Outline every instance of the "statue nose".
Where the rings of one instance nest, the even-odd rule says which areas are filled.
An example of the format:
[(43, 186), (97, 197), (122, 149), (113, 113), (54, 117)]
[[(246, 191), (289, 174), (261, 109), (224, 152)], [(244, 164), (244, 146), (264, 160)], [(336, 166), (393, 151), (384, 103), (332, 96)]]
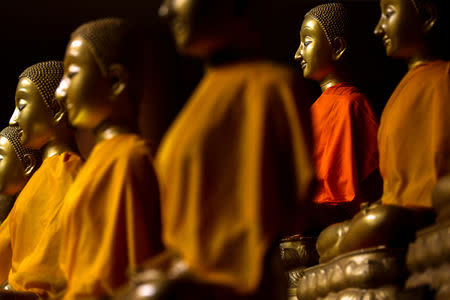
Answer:
[(9, 121), (9, 125), (18, 125), (18, 120), (19, 110), (16, 108), (13, 113), (13, 114), (10, 119)]

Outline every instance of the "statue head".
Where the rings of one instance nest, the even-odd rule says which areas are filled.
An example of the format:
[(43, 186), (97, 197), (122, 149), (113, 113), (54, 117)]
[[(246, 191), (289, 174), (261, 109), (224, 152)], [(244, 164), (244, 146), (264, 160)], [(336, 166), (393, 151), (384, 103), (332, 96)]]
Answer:
[(93, 129), (99, 126), (102, 122), (116, 118), (135, 118), (137, 107), (137, 100), (140, 96), (142, 82), (140, 63), (142, 63), (140, 52), (140, 36), (136, 27), (121, 18), (108, 18), (94, 21), (83, 24), (72, 33), (71, 38), (66, 50), (64, 61), (64, 76), (56, 92), (57, 101), (66, 105), (69, 121), (74, 127), (89, 129)]
[[(159, 15), (169, 21), (174, 38), (178, 50), (184, 54), (200, 57), (207, 57), (229, 46), (245, 35), (249, 36), (246, 27), (251, 22), (249, 13), (251, 0), (164, 0), (159, 10)], [(258, 5), (253, 5), (251, 10), (255, 10), (262, 5), (263, 0), (260, 0)]]
[(301, 62), (304, 77), (312, 80), (320, 81), (327, 75), (336, 71), (343, 59), (343, 56), (347, 49), (347, 32), (348, 22), (347, 13), (343, 5), (339, 3), (330, 3), (317, 6), (312, 9), (306, 14), (300, 30), (300, 45), (295, 55), (295, 59)]
[[(381, 37), (388, 56), (403, 59), (408, 59), (430, 46), (436, 38), (437, 30), (439, 23), (439, 13), (442, 0), (380, 0), (381, 14), (379, 21), (374, 30), (374, 34)], [(448, 39), (444, 36), (439, 39)], [(432, 51), (437, 49), (428, 49)]]
[(40, 166), (41, 160), (41, 155), (39, 151), (24, 147), (21, 143), (21, 131), (19, 127), (15, 126), (8, 126), (0, 132), (0, 194), (3, 194), (13, 196), (20, 192), (35, 170)]
[(64, 122), (65, 109), (56, 102), (54, 96), (56, 88), (61, 80), (63, 72), (63, 63), (60, 61), (48, 61), (33, 65), (26, 69), (19, 77), (19, 81), (16, 89), (15, 100), (15, 109), (10, 121), (10, 125), (17, 125), (21, 132), (21, 143), (27, 147), (34, 149), (41, 149), (54, 135), (57, 127), (62, 125)]

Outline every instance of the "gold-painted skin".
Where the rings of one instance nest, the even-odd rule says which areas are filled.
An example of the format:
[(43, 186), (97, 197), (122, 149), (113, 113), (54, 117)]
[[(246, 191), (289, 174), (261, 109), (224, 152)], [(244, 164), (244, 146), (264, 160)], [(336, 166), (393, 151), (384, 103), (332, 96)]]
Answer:
[(121, 64), (112, 64), (106, 74), (102, 72), (94, 56), (89, 49), (86, 41), (80, 37), (74, 37), (69, 43), (66, 52), (64, 63), (65, 69), (63, 78), (56, 92), (56, 99), (61, 105), (65, 105), (67, 109), (69, 122), (75, 127), (92, 130), (95, 136), (97, 143), (103, 140), (111, 138), (121, 133), (131, 132), (134, 127), (135, 121), (132, 105), (128, 99), (127, 92), (127, 88), (129, 77), (128, 71)]
[(429, 3), (423, 4), (426, 11), (426, 16), (422, 13), (417, 12), (417, 7), (411, 2), (417, 0), (380, 0), (381, 16), (378, 23), (375, 28), (374, 34), (382, 38), (382, 41), (386, 51), (386, 55), (390, 57), (402, 59), (407, 61), (409, 69), (422, 63), (435, 59), (425, 42), (424, 37), (430, 32), (437, 20), (437, 14), (436, 7)]
[[(36, 86), (30, 79), (25, 77), (20, 79), (16, 89), (15, 102), (15, 110), (10, 120), (9, 124), (19, 126), (21, 130), (21, 142), (24, 146), (32, 149), (41, 150), (43, 159), (65, 152), (73, 151), (71, 147), (73, 143), (73, 130), (69, 128), (65, 116), (66, 112), (64, 106), (59, 106), (55, 109), (55, 113), (50, 112), (49, 108), (45, 106), (43, 98)], [(55, 106), (58, 103), (54, 102)]]
[(347, 44), (344, 38), (338, 37), (330, 44), (327, 39), (325, 34), (319, 22), (311, 16), (306, 16), (302, 24), (300, 32), (300, 44), (294, 58), (301, 63), (304, 77), (318, 82), (321, 86), (322, 92), (328, 88), (346, 80), (340, 60), (347, 48)]
[[(376, 203), (363, 209), (351, 220), (329, 226), (319, 236), (317, 246), (321, 262), (325, 262), (336, 256), (349, 251), (380, 245), (405, 246), (414, 236), (414, 232), (429, 223), (431, 218), (430, 212), (422, 209), (414, 210), (397, 206)], [(437, 20), (436, 8), (430, 3), (424, 3), (427, 14), (420, 14), (413, 4), (411, 0), (380, 0), (381, 16), (374, 30), (374, 34), (382, 38), (387, 56), (398, 58), (406, 61), (410, 69), (418, 65), (435, 59), (425, 38)]]
[(178, 50), (181, 54), (203, 58), (208, 58), (224, 51), (224, 50), (238, 52), (244, 49), (254, 48), (258, 43), (253, 31), (245, 16), (238, 16), (236, 13), (236, 6), (235, 1), (216, 1), (212, 4), (210, 0), (164, 0), (159, 10), (160, 17), (168, 21)]
[[(14, 196), (18, 194), (22, 189), (25, 185), (29, 177), (29, 172), (24, 170), (24, 166), (18, 157), (11, 142), (4, 136), (0, 136), (0, 193), (5, 195)], [(26, 168), (30, 169), (34, 167), (34, 165), (31, 165)], [(31, 159), (29, 163), (33, 163)]]

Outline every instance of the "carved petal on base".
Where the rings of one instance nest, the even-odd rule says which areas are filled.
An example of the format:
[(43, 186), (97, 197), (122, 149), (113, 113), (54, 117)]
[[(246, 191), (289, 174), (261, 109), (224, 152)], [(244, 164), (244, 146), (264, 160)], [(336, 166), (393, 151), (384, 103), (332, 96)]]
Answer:
[[(315, 266), (304, 270), (304, 275), (300, 278), (297, 293), (299, 300), (312, 300), (320, 297), (324, 297), (331, 293), (337, 293), (346, 289), (352, 288), (363, 289), (372, 289), (387, 285), (392, 286), (402, 283), (406, 275), (406, 268), (404, 264), (404, 257), (405, 253), (403, 249), (389, 249), (385, 247), (376, 247), (355, 251), (341, 255), (326, 263)], [(372, 298), (354, 298), (357, 299), (385, 299), (383, 298)]]
[(406, 288), (412, 288), (421, 286), (426, 285), (436, 290), (438, 290), (442, 287), (450, 285), (450, 263), (446, 263), (438, 267), (428, 269), (423, 272), (413, 273), (408, 279), (406, 283)]
[(336, 293), (331, 293), (326, 296), (322, 298), (317, 298), (317, 300), (396, 300), (398, 292), (399, 292), (399, 288), (394, 286), (387, 286), (374, 289), (366, 289), (350, 288), (340, 291)]
[(407, 264), (409, 269), (414, 272), (421, 272), (434, 266), (438, 266), (446, 262), (450, 262), (450, 222), (440, 223), (433, 226), (428, 227), (418, 232), (416, 240), (409, 246), (407, 257)]

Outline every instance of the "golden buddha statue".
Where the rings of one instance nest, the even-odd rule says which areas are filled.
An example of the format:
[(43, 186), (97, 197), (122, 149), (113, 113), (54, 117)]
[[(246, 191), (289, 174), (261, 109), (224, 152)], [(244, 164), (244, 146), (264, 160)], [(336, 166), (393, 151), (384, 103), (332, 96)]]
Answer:
[[(168, 20), (179, 52), (203, 60), (206, 65), (205, 76), (165, 136), (156, 156), (156, 163), (164, 197), (162, 204), (163, 237), (168, 250), (167, 260), (173, 259), (173, 264), (161, 259), (148, 262), (148, 272), (135, 277), (132, 282), (139, 282), (143, 277), (142, 288), (146, 287), (145, 278), (158, 269), (168, 281), (167, 293), (181, 297), (212, 298), (216, 299), (256, 297), (280, 299), (285, 292), (277, 240), (291, 231), (306, 230), (307, 218), (301, 213), (310, 203), (309, 193), (313, 177), (309, 148), (308, 117), (303, 107), (309, 102), (296, 75), (287, 68), (259, 56), (258, 45), (259, 36), (256, 13), (263, 9), (264, 1), (259, 2), (256, 10), (251, 1), (197, 0), (174, 1), (166, 0), (159, 9), (160, 15)], [(139, 297), (140, 286), (125, 297)], [(178, 288), (173, 285), (179, 279)]]
[(41, 157), (40, 152), (23, 146), (20, 141), (21, 139), (21, 130), (16, 126), (9, 126), (0, 131), (0, 153), (1, 157), (0, 180), (0, 194), (11, 196), (16, 196), (21, 191), (32, 174), (39, 168), (41, 161)]
[(65, 69), (63, 78), (56, 92), (57, 100), (67, 108), (69, 122), (75, 127), (91, 131), (95, 137), (96, 143), (66, 197), (63, 218), (64, 235), (62, 241), (65, 252), (61, 259), (61, 266), (68, 281), (68, 289), (63, 298), (95, 297), (110, 296), (126, 281), (128, 272), (135, 272), (141, 263), (162, 251), (160, 210), (158, 182), (154, 171), (149, 143), (135, 133), (140, 93), (143, 84), (141, 64), (142, 60), (140, 43), (141, 37), (137, 27), (122, 19), (110, 18), (93, 21), (82, 25), (72, 33), (64, 58)]
[[(348, 48), (352, 46), (348, 39), (349, 21), (346, 9), (342, 3), (328, 3), (313, 8), (306, 14), (300, 32), (301, 41), (295, 57), (301, 64), (304, 77), (317, 81), (320, 85), (323, 93), (311, 106), (311, 114), (313, 133), (315, 143), (313, 157), (315, 164), (318, 181), (314, 202), (320, 206), (328, 206), (348, 212), (341, 216), (342, 220), (351, 216), (358, 211), (361, 202), (377, 200), (381, 193), (381, 187), (376, 188), (379, 181), (377, 139), (378, 123), (365, 95), (352, 84), (350, 75), (348, 71)], [(322, 224), (329, 225), (326, 220)], [(335, 216), (331, 221), (337, 221)]]
[(39, 151), (34, 150), (24, 147), (20, 142), (21, 137), (19, 128), (15, 126), (9, 126), (0, 131), (0, 216), (0, 225), (6, 219), (14, 203), (14, 199), (23, 188), (36, 169), (39, 168), (41, 161), (41, 155)]
[(72, 183), (81, 165), (81, 158), (73, 151), (73, 130), (68, 125), (65, 115), (65, 109), (55, 101), (54, 93), (63, 75), (63, 63), (59, 61), (47, 61), (30, 66), (19, 77), (15, 98), (16, 107), (10, 121), (10, 125), (17, 128), (21, 137), (21, 142), (24, 146), (40, 151), (42, 155), (42, 165), (33, 175), (17, 197), (15, 204), (8, 218), (0, 227), (0, 231), (6, 230), (8, 237), (7, 242), (2, 244), (0, 248), (0, 257), (10, 263), (0, 264), (0, 281), (8, 280), (10, 287), (18, 298), (27, 295), (46, 297), (56, 297), (65, 289), (66, 281), (59, 267), (58, 259), (60, 252), (60, 229), (59, 214), (65, 194)]
[[(383, 180), (383, 194), (379, 202), (364, 208), (352, 219), (329, 227), (323, 231), (319, 237), (317, 246), (322, 262), (326, 262), (321, 268), (330, 267), (345, 262), (354, 267), (369, 261), (360, 257), (371, 254), (381, 257), (396, 247), (402, 252), (413, 239), (417, 229), (424, 227), (431, 222), (432, 191), (440, 177), (444, 176), (443, 170), (450, 154), (450, 129), (449, 82), (450, 63), (439, 59), (437, 44), (447, 36), (438, 30), (443, 17), (438, 14), (446, 10), (439, 9), (440, 0), (380, 0), (381, 16), (374, 33), (381, 37), (388, 56), (404, 60), (408, 63), (409, 71), (399, 84), (389, 100), (382, 114), (378, 136), (378, 143), (380, 159), (380, 169)], [(407, 273), (400, 271), (405, 257), (400, 254), (393, 264), (398, 266), (392, 269), (385, 265), (364, 280), (355, 280), (356, 275), (348, 274), (347, 283), (352, 282), (353, 286), (346, 285), (345, 288), (366, 288), (358, 293), (369, 293), (366, 287), (381, 288), (380, 284), (401, 285)], [(324, 297), (323, 293), (311, 293), (311, 286), (307, 287), (313, 278), (312, 274), (317, 271), (312, 270), (299, 285), (299, 296), (312, 295)], [(423, 270), (423, 261), (417, 260), (417, 253), (424, 254), (420, 251), (409, 255), (409, 264), (414, 271)], [(420, 282), (417, 277), (410, 280), (410, 287)], [(349, 290), (342, 290), (338, 296), (348, 295)], [(391, 296), (395, 294), (396, 290), (390, 290)], [(328, 281), (330, 290), (333, 284)]]

